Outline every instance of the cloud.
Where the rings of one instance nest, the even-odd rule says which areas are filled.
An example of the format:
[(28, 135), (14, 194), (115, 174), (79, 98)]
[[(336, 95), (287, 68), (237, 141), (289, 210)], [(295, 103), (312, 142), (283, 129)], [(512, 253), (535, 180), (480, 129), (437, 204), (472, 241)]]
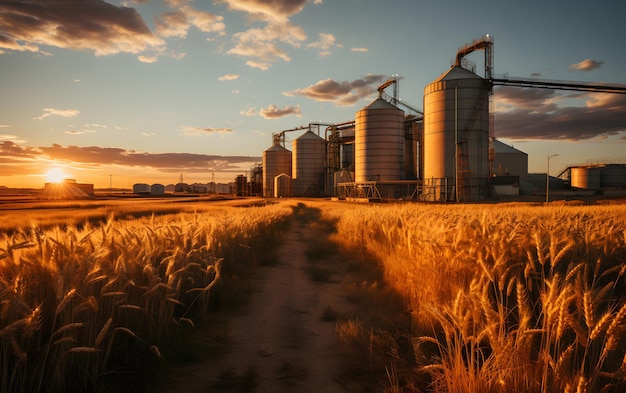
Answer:
[(291, 115), (294, 115), (300, 117), (301, 113), (300, 105), (294, 106), (296, 107), (290, 106), (286, 106), (280, 109), (277, 105), (273, 104), (265, 108), (260, 109), (258, 113), (261, 116), (266, 119), (275, 119)]
[(64, 132), (65, 134), (74, 135), (79, 135), (86, 134), (95, 133), (97, 132), (95, 130), (83, 129), (80, 130), (69, 130)]
[(262, 157), (250, 156), (230, 156), (184, 153), (156, 153), (142, 152), (112, 147), (88, 146), (84, 147), (74, 146), (63, 146), (58, 144), (42, 147), (34, 147), (22, 145), (23, 141), (0, 140), (0, 176), (28, 176), (39, 173), (44, 173), (51, 162), (60, 163), (71, 166), (76, 170), (106, 174), (107, 184), (112, 169), (125, 175), (166, 177), (173, 173), (207, 173), (212, 170), (220, 172), (230, 172), (237, 173), (260, 161)]
[(185, 14), (179, 11), (172, 12), (168, 12), (160, 15), (155, 21), (157, 34), (162, 37), (177, 37), (182, 38), (186, 37), (190, 24)]
[(264, 71), (268, 70), (271, 66), (270, 62), (257, 61), (253, 60), (248, 60), (245, 64), (252, 68), (257, 68), (263, 71)]
[(33, 0), (26, 2), (3, 2), (0, 14), (0, 48), (23, 51), (27, 50), (35, 52), (40, 51), (38, 45), (43, 45), (71, 49), (84, 49), (93, 50), (97, 56), (115, 54), (120, 52), (137, 54), (148, 49), (163, 46), (164, 42), (152, 33), (138, 12), (133, 8), (114, 5), (102, 0), (64, 1)]
[(354, 47), (350, 49), (353, 52), (357, 52), (364, 53), (368, 52), (368, 48), (362, 47)]
[(24, 147), (20, 145), (21, 141), (2, 139), (0, 139), (0, 157), (4, 157), (2, 162), (6, 163), (9, 162), (17, 163), (21, 162), (22, 159), (29, 158), (35, 159), (40, 156), (40, 152), (37, 148), (29, 147)]
[(220, 3), (227, 4), (228, 8), (232, 10), (246, 12), (254, 19), (268, 21), (275, 21), (284, 22), (292, 16), (302, 11), (308, 0), (216, 0), (216, 3)]
[(10, 127), (10, 125), (0, 123), (0, 128), (5, 128)]
[(155, 56), (140, 55), (139, 57), (138, 55), (138, 60), (144, 63), (153, 63), (158, 62), (158, 58)]
[[(572, 141), (589, 139), (600, 136), (618, 135), (626, 132), (626, 95), (599, 93), (579, 93), (571, 95), (562, 95), (552, 90), (509, 87), (500, 87), (495, 90), (496, 109), (495, 116), (495, 133), (497, 137), (521, 140), (537, 139), (568, 140)], [(573, 102), (583, 101), (580, 106), (574, 106)]]
[(3, 141), (10, 141), (14, 143), (22, 143), (25, 141), (19, 137), (15, 135), (5, 134), (0, 134), (0, 142)]
[(223, 134), (232, 133), (232, 129), (228, 128), (206, 128), (198, 127), (184, 126), (180, 126), (178, 129), (183, 135), (190, 136), (208, 135), (213, 134)]
[[(183, 153), (154, 153), (140, 152), (119, 148), (90, 146), (86, 147), (70, 146), (65, 147), (57, 143), (47, 147), (31, 148), (23, 148), (13, 147), (14, 150), (23, 155), (42, 156), (49, 160), (71, 161), (77, 164), (94, 165), (115, 165), (135, 167), (150, 167), (166, 171), (170, 170), (178, 172), (182, 170), (191, 172), (195, 170), (207, 171), (207, 168), (218, 166), (222, 169), (229, 169), (232, 165), (259, 161), (260, 157), (242, 156), (229, 156)], [(2, 145), (0, 145), (0, 151), (2, 151)]]
[(576, 64), (572, 64), (569, 68), (570, 71), (585, 71), (587, 72), (596, 69), (601, 68), (604, 63), (603, 61), (598, 61), (590, 59), (586, 59)]
[(81, 111), (75, 109), (63, 110), (52, 108), (43, 108), (44, 113), (37, 117), (32, 118), (36, 120), (41, 120), (47, 117), (51, 116), (72, 117), (77, 116), (80, 112)]
[(283, 92), (283, 95), (292, 97), (297, 96), (302, 96), (317, 101), (333, 102), (338, 106), (348, 106), (353, 105), (360, 99), (362, 99), (375, 92), (377, 85), (387, 78), (383, 75), (378, 75), (368, 74), (366, 77), (352, 81), (343, 81), (339, 82), (331, 79), (321, 80), (314, 84), (302, 89), (298, 89), (288, 92)]
[(207, 11), (198, 10), (188, 5), (184, 5), (177, 10), (161, 14), (155, 21), (157, 34), (162, 37), (172, 37), (185, 38), (189, 30), (192, 26), (203, 32), (210, 33), (217, 33), (220, 35), (225, 35), (225, 25), (223, 22), (223, 17), (219, 16)]
[(234, 47), (227, 51), (228, 54), (237, 55), (249, 58), (246, 64), (251, 67), (266, 70), (274, 63), (281, 60), (288, 62), (292, 59), (280, 45), (285, 45), (298, 48), (302, 45), (300, 44), (308, 38), (301, 27), (286, 22), (284, 23), (270, 23), (263, 28), (255, 28), (242, 32), (237, 33), (233, 35)]
[(220, 81), (226, 81), (235, 80), (239, 78), (239, 75), (237, 74), (226, 74), (221, 76), (217, 79)]
[(319, 56), (323, 57), (327, 57), (331, 54), (330, 49), (334, 47), (341, 47), (341, 45), (336, 44), (334, 35), (326, 33), (318, 33), (318, 41), (307, 45), (309, 47), (319, 49)]
[(202, 32), (209, 33), (217, 33), (220, 35), (225, 35), (225, 25), (223, 22), (223, 17), (219, 16), (207, 11), (203, 11), (195, 9), (189, 6), (181, 7), (181, 10), (186, 16), (192, 25)]
[(250, 116), (256, 116), (257, 114), (256, 107), (251, 107), (243, 109), (240, 112), (241, 115)]

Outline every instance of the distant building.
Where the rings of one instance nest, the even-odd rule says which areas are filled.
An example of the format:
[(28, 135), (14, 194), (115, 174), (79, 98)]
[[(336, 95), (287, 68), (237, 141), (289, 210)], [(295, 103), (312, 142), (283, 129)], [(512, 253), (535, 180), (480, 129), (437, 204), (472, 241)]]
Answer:
[(165, 194), (165, 186), (162, 184), (157, 184), (152, 184), (150, 187), (150, 194), (153, 195), (161, 195)]
[(150, 194), (151, 190), (150, 186), (148, 184), (142, 183), (137, 183), (133, 185), (133, 193), (142, 195), (143, 194)]
[(230, 194), (231, 192), (231, 186), (228, 184), (224, 184), (218, 183), (216, 184), (215, 185), (215, 193), (220, 194)]
[(94, 196), (94, 184), (77, 183), (75, 179), (66, 179), (60, 183), (45, 183), (42, 197), (46, 199), (79, 199)]
[(528, 154), (517, 149), (498, 140), (494, 140), (494, 159), (492, 163), (492, 176), (518, 176), (521, 180), (525, 180), (528, 175)]
[(208, 192), (208, 187), (204, 185), (197, 184), (193, 184), (191, 187), (191, 192), (193, 193), (204, 194)]
[(178, 183), (175, 185), (174, 192), (189, 192), (191, 191), (191, 187), (186, 183)]

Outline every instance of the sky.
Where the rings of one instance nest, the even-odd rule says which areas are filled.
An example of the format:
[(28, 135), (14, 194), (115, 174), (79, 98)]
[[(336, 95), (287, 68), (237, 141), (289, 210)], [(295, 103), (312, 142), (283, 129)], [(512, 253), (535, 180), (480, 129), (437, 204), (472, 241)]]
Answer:
[[(94, 183), (96, 188), (129, 187), (136, 183), (177, 183), (181, 177), (186, 183), (229, 182), (262, 161), (262, 152), (272, 145), (272, 133), (320, 122), (337, 123), (354, 120), (355, 113), (377, 98), (377, 86), (397, 74), (399, 97), (413, 107), (422, 108), (424, 88), (450, 68), (459, 47), (489, 33), (494, 42), (494, 75), (555, 80), (626, 84), (626, 52), (624, 48), (624, 20), (626, 2), (563, 0), (540, 1), (450, 0), (141, 0), (49, 0), (1, 1), (0, 6), (0, 186), (40, 188), (55, 176), (71, 177), (82, 183)], [(592, 163), (626, 163), (626, 95), (577, 92), (498, 86), (494, 93), (495, 138), (529, 154), (529, 172), (545, 172), (549, 161), (552, 176), (569, 166)], [(476, 52), (468, 56), (482, 76), (482, 53)], [(300, 135), (294, 132), (287, 134), (289, 142)]]

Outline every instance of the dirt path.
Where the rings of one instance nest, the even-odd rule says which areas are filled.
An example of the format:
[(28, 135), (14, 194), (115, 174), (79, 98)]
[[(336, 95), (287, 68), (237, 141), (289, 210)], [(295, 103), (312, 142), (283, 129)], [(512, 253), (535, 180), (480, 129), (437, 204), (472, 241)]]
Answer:
[(253, 293), (250, 300), (236, 316), (227, 322), (227, 335), (232, 344), (229, 350), (221, 356), (194, 365), (181, 367), (173, 371), (166, 384), (160, 384), (158, 391), (165, 392), (203, 393), (208, 392), (308, 392), (342, 393), (347, 391), (337, 380), (341, 365), (336, 352), (339, 342), (335, 332), (335, 322), (323, 319), (324, 311), (330, 307), (333, 311), (349, 312), (351, 305), (341, 294), (340, 280), (331, 279), (320, 282), (314, 281), (310, 273), (311, 263), (305, 254), (311, 243), (326, 235), (318, 229), (313, 228), (304, 220), (294, 220), (277, 254), (278, 263), (259, 269), (260, 280), (257, 293)]

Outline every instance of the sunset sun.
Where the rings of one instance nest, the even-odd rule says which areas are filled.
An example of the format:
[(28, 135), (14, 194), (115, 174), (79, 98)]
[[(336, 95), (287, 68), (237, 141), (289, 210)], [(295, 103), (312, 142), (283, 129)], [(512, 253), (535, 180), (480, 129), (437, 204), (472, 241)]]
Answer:
[(51, 168), (46, 174), (46, 182), (53, 183), (59, 183), (63, 182), (63, 181), (67, 175), (65, 174), (61, 168), (55, 167), (56, 168)]

